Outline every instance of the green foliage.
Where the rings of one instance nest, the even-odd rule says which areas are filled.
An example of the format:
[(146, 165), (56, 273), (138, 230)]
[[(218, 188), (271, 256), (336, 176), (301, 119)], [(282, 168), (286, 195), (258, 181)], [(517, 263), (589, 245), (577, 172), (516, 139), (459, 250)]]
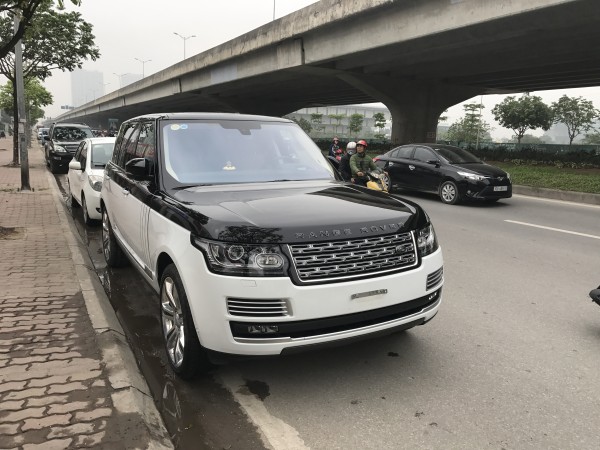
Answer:
[(465, 110), (465, 116), (452, 124), (449, 128), (446, 134), (446, 139), (451, 141), (458, 142), (474, 143), (492, 139), (489, 133), (491, 126), (481, 119), (481, 109), (483, 109), (483, 104), (468, 104), (463, 106)]
[[(52, 94), (42, 86), (38, 79), (26, 79), (24, 84), (25, 92), (25, 107), (29, 125), (33, 126), (40, 118), (44, 117), (44, 111), (42, 107), (52, 104), (53, 100)], [(9, 81), (0, 87), (0, 109), (7, 111), (10, 115), (14, 114), (14, 105), (13, 86), (11, 81)]]
[(363, 126), (364, 117), (363, 115), (358, 113), (355, 113), (350, 116), (349, 123), (349, 130), (351, 134), (358, 135), (358, 133), (362, 130)]
[[(12, 24), (14, 15), (19, 19), (19, 26), (15, 32), (13, 28), (0, 30), (0, 59), (4, 58), (14, 49), (15, 45), (24, 35), (31, 24), (32, 20), (40, 9), (48, 8), (54, 5), (61, 11), (64, 7), (64, 0), (56, 0), (56, 3), (52, 0), (4, 0), (0, 2), (0, 16), (4, 18), (8, 18)], [(81, 5), (81, 0), (70, 0), (71, 3), (77, 6)]]
[(311, 123), (307, 120), (303, 118), (290, 117), (288, 118), (292, 120), (300, 126), (304, 132), (308, 134), (312, 131), (312, 127)]
[(310, 121), (312, 125), (312, 129), (313, 129), (318, 132), (324, 130), (324, 126), (322, 126), (322, 122), (323, 114), (319, 113), (312, 113), (310, 116)]
[(514, 185), (520, 185), (552, 189), (600, 194), (600, 169), (575, 169), (563, 164), (562, 167), (554, 166), (537, 166), (526, 164), (517, 160), (503, 162), (493, 162), (493, 164), (510, 173)]
[(335, 130), (336, 135), (338, 134), (337, 131), (338, 126), (342, 123), (340, 122), (347, 116), (344, 114), (329, 114), (328, 117), (336, 121)]
[[(50, 5), (42, 5), (32, 20), (23, 38), (24, 47), (23, 52), (23, 73), (25, 78), (34, 77), (43, 80), (51, 75), (51, 71), (57, 69), (71, 71), (77, 68), (81, 68), (84, 61), (88, 59), (95, 60), (100, 56), (99, 49), (95, 46), (92, 25), (82, 19), (81, 14), (77, 12), (65, 12), (52, 9)], [(12, 53), (0, 61), (0, 73), (4, 75), (11, 80), (14, 80), (14, 55)], [(3, 36), (12, 26), (12, 21), (9, 17), (0, 18), (0, 32)]]
[(570, 140), (569, 145), (571, 145), (575, 137), (591, 129), (594, 122), (600, 115), (599, 111), (595, 109), (592, 102), (584, 99), (582, 97), (572, 98), (564, 95), (556, 102), (552, 103), (552, 109), (554, 116), (554, 123), (564, 123), (567, 127), (568, 135)]
[(551, 108), (545, 104), (539, 96), (531, 96), (526, 94), (517, 99), (512, 96), (507, 97), (493, 108), (492, 112), (495, 118), (503, 127), (511, 129), (515, 134), (518, 143), (520, 143), (527, 130), (533, 130), (540, 128), (547, 131), (553, 123), (553, 114)]
[(592, 133), (586, 134), (583, 143), (586, 144), (600, 145), (600, 133), (598, 132), (594, 132)]

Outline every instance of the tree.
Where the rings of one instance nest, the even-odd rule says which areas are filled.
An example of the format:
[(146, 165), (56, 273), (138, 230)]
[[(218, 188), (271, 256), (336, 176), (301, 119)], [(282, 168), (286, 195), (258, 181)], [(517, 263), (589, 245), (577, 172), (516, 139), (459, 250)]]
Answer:
[[(16, 31), (13, 29), (2, 30), (0, 37), (0, 59), (5, 58), (14, 48), (16, 44), (24, 35), (39, 8), (53, 4), (52, 0), (6, 0), (0, 2), (0, 15), (9, 19), (12, 23), (14, 15), (19, 18), (19, 25)], [(56, 4), (59, 9), (64, 9), (64, 0), (57, 0)], [(81, 4), (81, 0), (70, 0), (74, 5), (78, 6)]]
[(335, 129), (335, 133), (337, 136), (338, 132), (338, 127), (341, 123), (341, 121), (347, 116), (344, 114), (329, 114), (328, 117), (336, 121)]
[[(52, 94), (42, 86), (38, 79), (27, 79), (24, 86), (25, 90), (25, 105), (28, 121), (27, 123), (29, 127), (34, 126), (37, 121), (45, 115), (42, 107), (52, 104), (53, 100)], [(13, 88), (11, 80), (0, 87), (0, 109), (6, 110), (10, 114), (14, 114)]]
[(312, 113), (311, 116), (310, 121), (314, 130), (318, 132), (323, 131), (324, 127), (322, 126), (322, 122), (323, 114), (319, 113)]
[(363, 126), (364, 117), (363, 115), (358, 113), (355, 113), (350, 116), (349, 125), (349, 130), (351, 134), (358, 135), (358, 133), (362, 130)]
[(299, 125), (305, 133), (309, 134), (312, 130), (312, 126), (310, 122), (307, 119), (303, 118), (290, 117), (290, 119)]
[(481, 109), (483, 109), (483, 104), (476, 103), (464, 105), (463, 107), (465, 111), (465, 116), (452, 124), (449, 128), (446, 134), (446, 138), (451, 141), (471, 143), (481, 141), (479, 140), (491, 139), (489, 132), (492, 128), (486, 122), (481, 119)]
[[(100, 56), (98, 48), (94, 45), (94, 36), (92, 32), (92, 25), (82, 19), (81, 14), (77, 12), (65, 12), (53, 9), (53, 2), (46, 2), (41, 5), (26, 31), (23, 37), (23, 79), (38, 78), (42, 81), (51, 75), (51, 71), (56, 69), (72, 71), (76, 68), (81, 68), (84, 61), (89, 58), (95, 60)], [(10, 80), (15, 88), (15, 60), (14, 51), (0, 61), (0, 73)], [(12, 26), (12, 20), (7, 17), (0, 17), (0, 34), (7, 34)], [(18, 137), (16, 132), (14, 136), (13, 164), (17, 166), (19, 162), (18, 147)], [(18, 123), (16, 103), (17, 93), (15, 89), (14, 94), (15, 101), (14, 114), (14, 122)]]
[(581, 97), (573, 98), (563, 95), (557, 102), (553, 102), (551, 107), (554, 115), (554, 123), (562, 123), (566, 125), (569, 138), (569, 145), (571, 145), (575, 137), (582, 133), (592, 129), (594, 122), (599, 116), (599, 111), (595, 109), (592, 102), (584, 99)]
[(379, 132), (374, 136), (379, 139), (383, 139), (385, 137), (383, 132), (383, 128), (385, 127), (387, 123), (387, 119), (385, 117), (384, 113), (380, 112), (376, 112), (373, 116), (375, 127), (378, 128)]
[(515, 134), (518, 143), (520, 143), (527, 130), (533, 130), (540, 128), (547, 131), (553, 123), (553, 116), (551, 108), (542, 101), (541, 97), (526, 94), (517, 99), (513, 96), (508, 97), (494, 107), (492, 111), (494, 115), (495, 120), (499, 122), (501, 126), (511, 129)]
[(600, 133), (595, 131), (596, 132), (586, 134), (584, 140), (583, 138), (583, 143), (585, 144), (596, 145), (600, 145)]

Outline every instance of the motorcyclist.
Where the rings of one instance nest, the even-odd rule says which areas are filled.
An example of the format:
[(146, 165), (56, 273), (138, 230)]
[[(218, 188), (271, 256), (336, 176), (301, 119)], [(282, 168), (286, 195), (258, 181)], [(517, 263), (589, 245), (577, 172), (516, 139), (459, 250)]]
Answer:
[(356, 153), (350, 157), (350, 162), (351, 176), (355, 184), (359, 184), (366, 186), (368, 179), (367, 172), (371, 171), (380, 172), (380, 171), (375, 164), (372, 159), (366, 156), (366, 150), (367, 144), (365, 140), (359, 140), (356, 144)]
[(351, 171), (350, 164), (350, 160), (351, 156), (355, 153), (356, 149), (356, 143), (352, 141), (346, 145), (346, 151), (342, 157), (340, 161), (339, 167), (339, 171), (344, 181), (352, 181)]

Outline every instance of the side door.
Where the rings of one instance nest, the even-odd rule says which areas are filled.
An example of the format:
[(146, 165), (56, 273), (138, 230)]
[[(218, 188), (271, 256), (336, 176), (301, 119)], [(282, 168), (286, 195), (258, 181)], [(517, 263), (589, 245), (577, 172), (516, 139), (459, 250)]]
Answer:
[(410, 187), (410, 177), (409, 164), (414, 148), (411, 144), (406, 146), (403, 146), (396, 149), (390, 154), (389, 159), (384, 170), (387, 171), (394, 185)]
[(68, 177), (69, 187), (72, 195), (79, 204), (81, 201), (82, 179), (85, 168), (82, 156), (83, 153), (86, 148), (86, 141), (82, 141), (79, 145), (76, 151), (73, 159), (78, 162), (79, 162), (81, 166), (81, 170), (77, 170), (69, 169), (68, 173)]
[(437, 155), (429, 148), (421, 146), (416, 146), (411, 165), (411, 171), (413, 174), (414, 183), (419, 190), (436, 192), (441, 178), (441, 172), (439, 168), (440, 164)]
[(139, 122), (133, 121), (125, 124), (120, 131), (116, 141), (112, 161), (106, 166), (102, 192), (102, 197), (115, 233), (125, 249), (131, 254), (131, 244), (125, 232), (127, 225), (132, 219), (128, 217), (130, 202), (128, 202), (132, 181), (128, 179), (125, 169), (125, 164), (131, 157), (131, 151), (135, 152), (135, 145), (137, 141), (137, 133), (139, 133)]

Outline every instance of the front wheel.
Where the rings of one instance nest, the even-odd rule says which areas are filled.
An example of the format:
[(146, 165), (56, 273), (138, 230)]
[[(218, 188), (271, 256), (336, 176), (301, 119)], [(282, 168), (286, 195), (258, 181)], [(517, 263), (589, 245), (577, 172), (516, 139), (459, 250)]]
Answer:
[(460, 196), (457, 185), (452, 181), (445, 181), (440, 187), (439, 192), (440, 198), (442, 202), (447, 204), (454, 205), (460, 201)]
[(200, 372), (205, 372), (211, 367), (206, 352), (200, 344), (193, 322), (186, 294), (179, 274), (174, 264), (170, 264), (165, 270), (161, 278), (160, 289), (160, 298), (161, 318), (164, 342), (166, 351), (170, 365), (175, 373), (183, 379), (191, 379)]
[(82, 202), (81, 207), (82, 205), (83, 219), (85, 224), (88, 225), (92, 225), (96, 223), (96, 220), (91, 218), (89, 214), (88, 207), (88, 206), (84, 195), (82, 191), (81, 198)]
[(103, 251), (107, 265), (110, 267), (119, 267), (125, 265), (126, 257), (119, 245), (113, 233), (107, 211), (103, 208), (102, 213), (102, 243)]

